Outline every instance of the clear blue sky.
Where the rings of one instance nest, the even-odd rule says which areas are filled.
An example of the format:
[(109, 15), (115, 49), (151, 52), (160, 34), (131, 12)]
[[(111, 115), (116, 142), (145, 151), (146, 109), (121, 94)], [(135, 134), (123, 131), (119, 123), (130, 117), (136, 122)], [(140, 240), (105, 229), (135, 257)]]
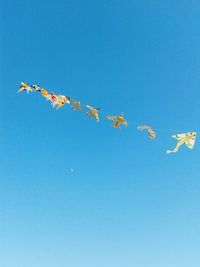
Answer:
[[(200, 145), (198, 139), (194, 151), (181, 147), (179, 153), (167, 155), (165, 151), (175, 146), (176, 141), (171, 138), (172, 134), (190, 131), (200, 131), (200, 3), (196, 0), (140, 0), (104, 0), (28, 1), (1, 0), (1, 61), (0, 65), (1, 115), (0, 131), (1, 145), (0, 193), (1, 267), (8, 267), (195, 267), (200, 267), (200, 169)], [(109, 127), (110, 122), (102, 114), (99, 124), (87, 118), (84, 113), (74, 112), (67, 106), (57, 111), (52, 109), (49, 103), (39, 94), (16, 94), (21, 81), (38, 84), (48, 90), (68, 95), (84, 103), (100, 107), (102, 111), (112, 116), (124, 111), (126, 120), (132, 122), (129, 127), (119, 130)], [(158, 131), (158, 141), (152, 142), (144, 132), (137, 131), (135, 124), (151, 123), (156, 129), (169, 129), (169, 131)]]

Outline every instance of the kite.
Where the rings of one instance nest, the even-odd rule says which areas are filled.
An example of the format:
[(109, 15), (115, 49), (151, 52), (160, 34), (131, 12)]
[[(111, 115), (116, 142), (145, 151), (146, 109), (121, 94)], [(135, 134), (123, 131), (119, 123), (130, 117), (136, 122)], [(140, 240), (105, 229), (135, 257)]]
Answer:
[(97, 108), (94, 108), (88, 105), (86, 105), (86, 106), (90, 111), (85, 114), (87, 114), (89, 118), (95, 118), (98, 123), (99, 121), (99, 110), (101, 109)]
[(41, 92), (44, 98), (45, 96), (46, 100), (51, 100), (51, 95), (46, 91), (48, 90), (42, 89), (41, 88)]
[(122, 124), (127, 127), (128, 125), (127, 121), (124, 119), (123, 114), (122, 112), (119, 116), (107, 116), (107, 119), (110, 120), (116, 121), (112, 124), (110, 125), (115, 128), (120, 128), (120, 124)]
[(36, 85), (30, 85), (33, 90), (36, 91), (41, 92), (41, 90), (40, 86)]
[(147, 125), (141, 125), (136, 128), (140, 130), (145, 130), (143, 129), (147, 130), (148, 134), (150, 138), (150, 139), (155, 140), (157, 136), (156, 132), (155, 132), (151, 126)]
[(29, 83), (21, 82), (21, 85), (18, 91), (18, 92), (27, 91), (27, 93), (31, 92), (34, 90), (31, 88), (32, 87), (27, 84)]
[(50, 94), (44, 89), (42, 89), (41, 92), (42, 94), (46, 99), (51, 101), (53, 107), (57, 106), (57, 110), (58, 109), (63, 106), (67, 103), (69, 104), (70, 102), (70, 97), (62, 95), (58, 95), (58, 96), (53, 93), (55, 92), (51, 92)]
[(58, 96), (53, 95), (52, 97), (53, 97), (52, 101), (52, 105), (54, 108), (57, 104), (57, 109), (59, 109), (59, 108), (64, 106), (66, 104), (70, 104), (70, 97), (62, 95), (58, 95)]
[(52, 101), (56, 100), (57, 96), (53, 93), (55, 92), (51, 92), (49, 96), (50, 96), (50, 100)]
[(167, 154), (172, 153), (173, 153), (177, 152), (180, 146), (184, 144), (190, 149), (193, 149), (195, 144), (197, 133), (195, 132), (188, 132), (190, 133), (186, 133), (180, 134), (172, 135), (172, 138), (174, 138), (178, 140), (178, 142), (176, 146), (173, 150), (166, 150)]
[(42, 95), (46, 98), (47, 102), (49, 99), (52, 103), (56, 98), (57, 97), (52, 91), (50, 94), (46, 91), (48, 90), (42, 89), (41, 90)]
[(74, 110), (78, 109), (79, 111), (83, 111), (82, 110), (80, 103), (81, 102), (77, 102), (76, 100), (71, 100), (71, 101), (74, 105), (70, 107)]

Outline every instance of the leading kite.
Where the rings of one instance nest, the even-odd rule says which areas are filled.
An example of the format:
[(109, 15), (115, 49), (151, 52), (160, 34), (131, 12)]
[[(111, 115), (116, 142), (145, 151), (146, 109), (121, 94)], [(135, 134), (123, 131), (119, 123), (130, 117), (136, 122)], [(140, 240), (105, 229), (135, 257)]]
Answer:
[(189, 149), (193, 149), (195, 144), (197, 133), (195, 132), (188, 132), (190, 133), (186, 133), (180, 134), (172, 135), (172, 138), (174, 138), (178, 140), (178, 142), (176, 146), (173, 150), (167, 150), (166, 152), (167, 154), (172, 153), (176, 153), (181, 145), (185, 144)]

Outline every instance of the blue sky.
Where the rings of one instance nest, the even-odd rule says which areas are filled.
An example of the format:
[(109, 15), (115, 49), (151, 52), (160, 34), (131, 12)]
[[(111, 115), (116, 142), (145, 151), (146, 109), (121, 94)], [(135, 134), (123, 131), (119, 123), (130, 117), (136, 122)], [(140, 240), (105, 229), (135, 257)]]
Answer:
[[(175, 146), (176, 141), (171, 138), (172, 134), (190, 131), (199, 131), (200, 105), (200, 19), (200, 3), (195, 0), (156, 1), (152, 0), (135, 1), (103, 0), (44, 1), (4, 0), (1, 4), (1, 73), (0, 77), (1, 99), (1, 118), (0, 131), (1, 139), (0, 190), (1, 210), (0, 214), (1, 236), (1, 265), (5, 267), (67, 267), (161, 267), (200, 267), (200, 215), (199, 211), (200, 193), (200, 179), (199, 162), (200, 148), (198, 137), (194, 151), (181, 147), (179, 153), (167, 155), (165, 151)], [(94, 121), (88, 119), (84, 112), (74, 112), (67, 106), (57, 111), (52, 109), (49, 103), (39, 94), (16, 94), (21, 81), (38, 84), (48, 90), (71, 96), (85, 104), (99, 106), (103, 113), (98, 124)], [(105, 114), (116, 115), (123, 111), (129, 124), (129, 128), (115, 129), (109, 126), (110, 122), (105, 119)], [(151, 123), (158, 131), (158, 140), (152, 143), (145, 133), (137, 131), (136, 124)]]

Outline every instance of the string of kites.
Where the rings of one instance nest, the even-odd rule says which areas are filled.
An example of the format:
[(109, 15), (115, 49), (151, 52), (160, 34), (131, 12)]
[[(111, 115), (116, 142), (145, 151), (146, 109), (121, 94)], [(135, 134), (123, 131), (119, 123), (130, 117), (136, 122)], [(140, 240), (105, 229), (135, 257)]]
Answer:
[[(72, 110), (77, 110), (82, 111), (81, 103), (80, 102), (70, 98), (69, 96), (60, 95), (56, 95), (52, 92), (48, 93), (48, 91), (41, 87), (37, 85), (29, 85), (29, 84), (25, 82), (21, 82), (21, 85), (18, 91), (19, 92), (26, 91), (27, 93), (32, 92), (41, 92), (42, 96), (48, 101), (50, 101), (53, 108), (59, 109), (65, 105), (68, 104), (68, 105), (72, 103), (72, 107), (71, 105)], [(189, 149), (193, 149), (195, 144), (197, 133), (198, 132), (187, 132), (189, 133), (184, 133), (172, 135), (172, 138), (174, 138), (178, 140), (178, 141), (175, 148), (170, 150), (167, 150), (166, 153), (174, 153), (178, 151), (181, 145), (186, 145)], [(120, 128), (121, 124), (127, 127), (128, 126), (128, 122), (124, 119), (124, 115), (122, 112), (120, 115), (116, 116), (107, 116), (107, 119), (110, 120), (114, 121), (114, 123), (110, 125), (115, 128)], [(99, 121), (99, 116), (100, 110), (99, 108), (86, 105), (86, 108), (89, 110), (86, 113), (90, 119), (94, 118), (98, 123)], [(154, 129), (149, 125), (144, 124), (146, 125), (141, 125), (136, 128), (139, 130), (146, 130), (150, 139), (155, 140), (157, 136), (157, 135)]]

